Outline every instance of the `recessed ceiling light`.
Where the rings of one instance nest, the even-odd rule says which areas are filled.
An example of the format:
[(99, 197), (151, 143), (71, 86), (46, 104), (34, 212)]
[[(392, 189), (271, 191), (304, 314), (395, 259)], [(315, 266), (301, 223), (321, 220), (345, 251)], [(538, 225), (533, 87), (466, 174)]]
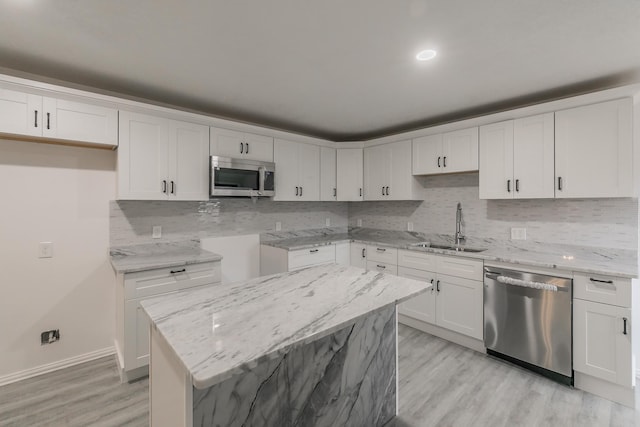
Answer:
[(437, 54), (438, 53), (434, 50), (428, 49), (429, 50), (424, 50), (420, 52), (416, 55), (416, 59), (420, 61), (425, 61), (433, 59)]

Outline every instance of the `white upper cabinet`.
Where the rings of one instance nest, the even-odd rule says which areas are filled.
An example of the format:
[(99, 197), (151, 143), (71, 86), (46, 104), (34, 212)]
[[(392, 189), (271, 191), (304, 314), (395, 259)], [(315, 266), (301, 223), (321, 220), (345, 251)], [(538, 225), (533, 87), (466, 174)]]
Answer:
[(212, 127), (210, 128), (210, 155), (240, 159), (274, 162), (274, 148), (273, 137)]
[(120, 115), (118, 161), (118, 198), (122, 200), (208, 200), (208, 127), (147, 115), (122, 111)]
[(308, 144), (276, 139), (274, 143), (274, 159), (276, 166), (275, 196), (274, 201), (318, 201), (320, 197), (320, 147)]
[(479, 194), (481, 199), (538, 198), (554, 198), (554, 116), (552, 112), (540, 115), (481, 126), (479, 140)]
[(336, 181), (337, 177), (336, 172), (336, 149), (334, 148), (321, 146), (320, 149), (320, 201), (333, 201), (337, 200), (337, 190)]
[(412, 141), (413, 156), (412, 165), (412, 174), (419, 175), (454, 173), (478, 170), (478, 127), (471, 128), (417, 138)]
[(359, 201), (363, 200), (363, 148), (348, 148), (346, 149), (337, 149), (337, 201)]
[(418, 197), (419, 185), (411, 172), (411, 141), (408, 140), (364, 148), (364, 200), (410, 200)]
[(94, 144), (114, 147), (118, 145), (118, 110), (89, 104), (36, 95), (8, 89), (0, 88), (0, 132), (19, 135), (40, 137), (77, 142), (85, 144)]
[(633, 197), (632, 99), (628, 98), (621, 99), (555, 112), (555, 155), (556, 189), (555, 194), (557, 198), (604, 197)]

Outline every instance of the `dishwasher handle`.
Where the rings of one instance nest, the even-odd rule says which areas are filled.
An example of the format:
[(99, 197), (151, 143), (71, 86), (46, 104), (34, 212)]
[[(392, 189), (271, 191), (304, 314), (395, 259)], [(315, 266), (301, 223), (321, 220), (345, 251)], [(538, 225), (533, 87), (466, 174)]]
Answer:
[(500, 275), (496, 277), (496, 281), (504, 284), (518, 286), (522, 287), (555, 292), (562, 291), (569, 291), (564, 288), (559, 288), (558, 286), (548, 283), (539, 282), (527, 280), (518, 279), (511, 277)]

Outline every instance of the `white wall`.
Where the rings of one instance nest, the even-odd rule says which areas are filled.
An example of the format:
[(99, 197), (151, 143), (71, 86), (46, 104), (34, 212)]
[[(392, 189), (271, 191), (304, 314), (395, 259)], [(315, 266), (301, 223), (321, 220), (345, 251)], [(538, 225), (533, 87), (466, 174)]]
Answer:
[[(115, 174), (116, 154), (111, 151), (5, 140), (0, 140), (0, 183), (2, 198), (0, 205), (0, 332), (0, 383), (25, 371), (113, 346), (115, 310), (114, 274), (108, 260), (109, 228), (109, 200), (115, 199)], [(48, 345), (40, 346), (40, 331), (60, 328), (61, 341)], [(37, 248), (40, 241), (52, 241), (54, 257), (50, 259), (37, 259)]]

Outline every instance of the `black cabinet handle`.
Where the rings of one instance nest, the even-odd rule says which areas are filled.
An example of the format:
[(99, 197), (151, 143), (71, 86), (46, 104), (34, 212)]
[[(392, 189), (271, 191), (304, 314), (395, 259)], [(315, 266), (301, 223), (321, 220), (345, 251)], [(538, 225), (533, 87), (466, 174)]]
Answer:
[(558, 177), (558, 190), (561, 191), (562, 191), (562, 177)]
[(626, 335), (627, 335), (627, 318), (625, 317), (623, 317), (623, 334)]
[(168, 181), (164, 180), (162, 182), (162, 193), (165, 193), (166, 195), (167, 189), (167, 182)]
[(303, 194), (303, 188), (301, 185), (300, 190), (300, 196), (304, 195)]
[(515, 188), (516, 192), (519, 192), (519, 179), (516, 179), (515, 182)]
[(385, 193), (385, 187), (383, 187), (385, 186), (381, 187), (381, 193), (384, 197)]
[(333, 196), (336, 197), (337, 197), (337, 189), (335, 188), (333, 188)]
[(436, 291), (439, 292), (440, 292), (440, 280), (437, 280), (436, 285)]
[(441, 157), (439, 156), (437, 160), (437, 166), (440, 168), (441, 167), (440, 162)]
[(434, 279), (431, 279), (430, 282), (432, 286), (431, 290), (432, 294), (434, 290), (433, 283), (434, 285)]
[(312, 249), (308, 252), (312, 253), (316, 253), (320, 250), (316, 249)]
[(384, 248), (376, 248), (377, 251), (381, 252), (385, 252), (387, 250)]
[(175, 194), (175, 185), (174, 181), (169, 182), (171, 183), (171, 194)]
[(184, 272), (187, 270), (184, 267), (183, 269), (177, 270), (171, 270), (170, 273), (173, 274)]
[(50, 129), (50, 114), (51, 113), (47, 112), (47, 129)]
[(360, 188), (359, 191), (360, 197), (362, 197), (362, 188)]
[(380, 268), (385, 269), (387, 267), (383, 265), (378, 265), (380, 264), (376, 265), (379, 269)]
[(36, 109), (34, 112), (34, 127), (38, 128), (38, 112)]
[(246, 147), (245, 154), (249, 154), (249, 143), (245, 143)]
[(366, 256), (365, 248), (363, 248), (362, 251), (362, 258), (365, 258)]
[(511, 190), (511, 186), (510, 188), (511, 180), (507, 180), (507, 190), (510, 194)]
[(593, 282), (608, 284), (613, 284), (613, 281), (611, 280), (602, 280), (591, 278), (590, 277), (590, 281)]
[(446, 167), (446, 158), (448, 157), (444, 156), (443, 159), (443, 167)]
[(241, 142), (240, 145), (240, 153), (242, 154), (244, 151), (244, 143)]
[(298, 196), (299, 194), (299, 187), (298, 186), (294, 187), (296, 188), (296, 194), (294, 195)]
[(389, 196), (389, 186), (387, 186), (386, 189), (386, 195)]

